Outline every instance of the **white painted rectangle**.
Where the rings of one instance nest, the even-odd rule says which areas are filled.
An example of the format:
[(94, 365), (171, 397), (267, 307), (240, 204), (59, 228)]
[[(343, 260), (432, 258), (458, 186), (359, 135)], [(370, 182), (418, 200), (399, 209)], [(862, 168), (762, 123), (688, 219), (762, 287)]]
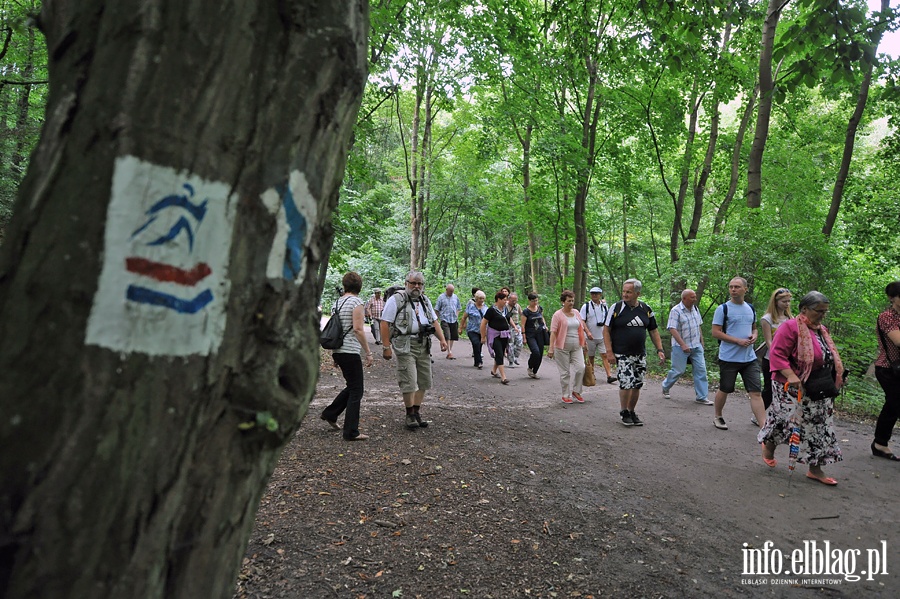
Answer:
[(131, 155), (116, 159), (107, 217), (102, 272), (87, 326), (86, 343), (128, 353), (133, 352), (164, 356), (208, 355), (217, 351), (224, 335), (229, 289), (228, 268), (236, 208), (236, 198), (225, 183), (207, 181), (187, 172), (148, 163)]

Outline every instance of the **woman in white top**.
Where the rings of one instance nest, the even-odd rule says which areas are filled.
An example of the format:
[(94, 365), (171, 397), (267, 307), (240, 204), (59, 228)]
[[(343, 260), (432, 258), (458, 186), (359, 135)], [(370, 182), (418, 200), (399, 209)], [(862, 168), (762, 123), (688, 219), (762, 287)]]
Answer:
[(363, 381), (363, 366), (361, 355), (364, 349), (366, 367), (372, 367), (373, 359), (364, 331), (364, 302), (358, 295), (362, 288), (362, 279), (357, 272), (347, 272), (342, 279), (344, 293), (336, 303), (335, 312), (339, 313), (344, 334), (343, 344), (340, 348), (333, 350), (333, 358), (335, 363), (341, 370), (346, 382), (346, 386), (323, 412), (320, 417), (335, 430), (340, 430), (336, 420), (344, 411), (343, 436), (345, 440), (355, 441), (368, 439), (368, 435), (362, 434), (358, 431), (361, 401), (364, 392)]
[(792, 298), (791, 292), (785, 288), (775, 289), (771, 296), (765, 313), (761, 319), (761, 325), (766, 347), (765, 354), (762, 360), (762, 367), (764, 382), (762, 396), (765, 408), (768, 409), (772, 401), (772, 378), (770, 370), (769, 353), (776, 330), (784, 322), (792, 318), (790, 307)]

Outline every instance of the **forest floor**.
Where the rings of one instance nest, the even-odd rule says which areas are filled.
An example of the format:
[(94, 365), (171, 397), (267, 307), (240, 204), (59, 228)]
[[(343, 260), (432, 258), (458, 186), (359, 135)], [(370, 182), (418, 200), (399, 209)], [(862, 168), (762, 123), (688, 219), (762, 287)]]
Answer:
[[(670, 401), (662, 397), (658, 380), (646, 381), (637, 411), (646, 425), (627, 428), (619, 423), (617, 386), (602, 381), (585, 391), (586, 404), (562, 404), (555, 364), (545, 358), (539, 381), (527, 378), (525, 365), (507, 370), (509, 386), (473, 367), (469, 342), (456, 343), (454, 361), (434, 350), (434, 383), (421, 412), (430, 427), (407, 431), (392, 363), (378, 358), (366, 375), (360, 430), (372, 437), (367, 441), (347, 443), (318, 416), (344, 384), (328, 356), (324, 360), (316, 394), (299, 431), (286, 448), (264, 495), (237, 583), (235, 599), (332, 597), (473, 598), (542, 597), (564, 598), (635, 597), (899, 597), (900, 586), (900, 464), (870, 456), (873, 424), (842, 419), (835, 424), (845, 460), (824, 469), (840, 483), (832, 488), (807, 479), (802, 464), (790, 476), (786, 446), (778, 447), (776, 469), (763, 465), (746, 395), (732, 394), (723, 414), (731, 430), (713, 428), (713, 407), (695, 404), (689, 378), (674, 386)], [(746, 563), (755, 548), (769, 566), (769, 574), (752, 574)]]

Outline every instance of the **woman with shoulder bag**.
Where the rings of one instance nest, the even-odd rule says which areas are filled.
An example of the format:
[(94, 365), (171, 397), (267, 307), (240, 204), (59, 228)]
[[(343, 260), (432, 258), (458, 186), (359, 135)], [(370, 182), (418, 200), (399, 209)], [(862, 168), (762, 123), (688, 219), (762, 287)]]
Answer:
[(891, 438), (893, 429), (900, 416), (900, 281), (895, 281), (886, 286), (885, 290), (891, 305), (878, 316), (877, 323), (879, 352), (875, 364), (876, 377), (885, 394), (885, 403), (876, 423), (874, 439), (871, 448), (873, 456), (885, 458), (894, 461), (900, 461), (891, 451), (888, 444)]
[(480, 333), (482, 344), (486, 345), (494, 358), (494, 366), (491, 370), (491, 376), (501, 379), (501, 383), (505, 385), (509, 383), (505, 373), (504, 361), (511, 336), (512, 325), (510, 320), (511, 316), (506, 309), (509, 292), (503, 288), (495, 294), (495, 304), (488, 308), (484, 313), (480, 327)]
[(361, 402), (364, 391), (363, 380), (363, 362), (360, 354), (365, 353), (365, 367), (372, 367), (373, 359), (364, 330), (364, 302), (358, 297), (363, 285), (359, 273), (347, 272), (342, 279), (344, 293), (336, 304), (344, 331), (343, 344), (338, 348), (333, 350), (333, 360), (341, 370), (346, 382), (346, 386), (322, 413), (320, 418), (328, 423), (333, 430), (340, 430), (336, 419), (344, 412), (343, 438), (348, 441), (368, 440), (368, 435), (362, 434), (358, 430)]
[(829, 310), (830, 300), (818, 291), (810, 291), (799, 302), (800, 313), (796, 318), (782, 323), (777, 330), (770, 352), (770, 360), (773, 383), (773, 396), (765, 424), (758, 433), (758, 440), (762, 445), (763, 460), (770, 468), (775, 466), (774, 450), (778, 444), (789, 444), (794, 423), (793, 418), (800, 392), (800, 441), (798, 462), (808, 464), (807, 477), (826, 485), (837, 485), (836, 479), (825, 476), (822, 467), (842, 460), (833, 425), (833, 401), (844, 382), (844, 370), (841, 360), (828, 331), (820, 322)]

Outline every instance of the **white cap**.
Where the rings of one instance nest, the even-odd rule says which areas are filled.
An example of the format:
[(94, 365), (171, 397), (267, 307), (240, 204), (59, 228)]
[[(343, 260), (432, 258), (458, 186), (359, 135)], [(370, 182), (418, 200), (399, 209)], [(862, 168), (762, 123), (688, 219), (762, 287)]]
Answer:
[(601, 293), (603, 292), (601, 288), (595, 286), (590, 289), (589, 293), (593, 294), (594, 293)]

